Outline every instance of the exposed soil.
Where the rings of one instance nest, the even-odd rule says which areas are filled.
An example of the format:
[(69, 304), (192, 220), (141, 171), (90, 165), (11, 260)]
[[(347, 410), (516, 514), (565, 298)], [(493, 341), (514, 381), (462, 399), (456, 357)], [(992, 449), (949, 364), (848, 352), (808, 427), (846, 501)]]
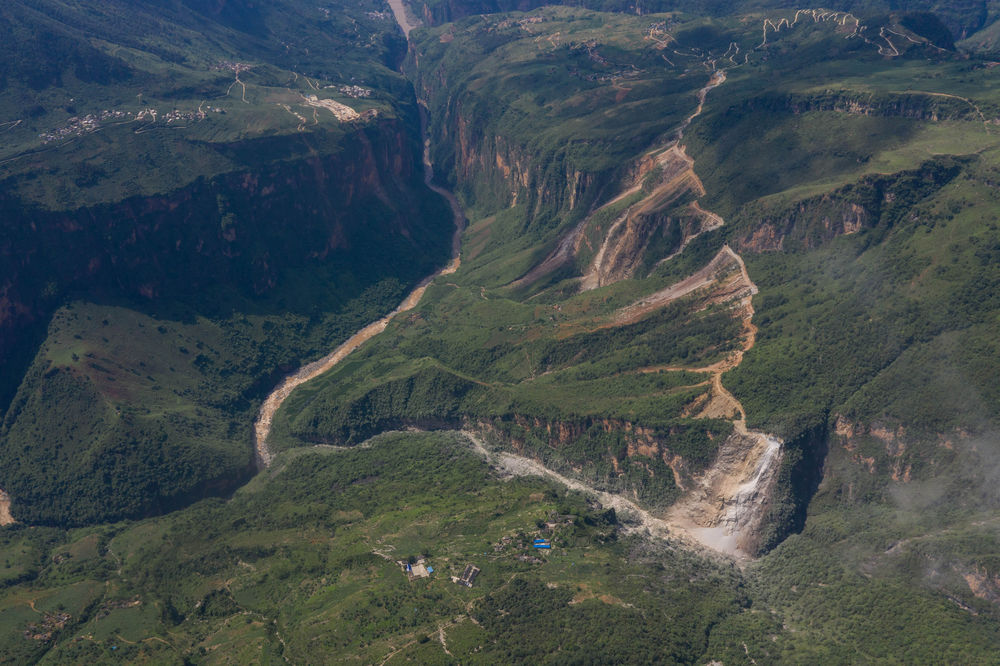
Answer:
[(301, 96), (303, 104), (311, 107), (327, 109), (341, 122), (348, 122), (359, 119), (361, 116), (355, 110), (348, 106), (330, 99), (319, 99), (313, 94), (308, 96)]
[(388, 3), (393, 13), (405, 36), (409, 39), (409, 34), (412, 30), (422, 26), (422, 22), (411, 16), (401, 0), (388, 0)]
[(11, 497), (4, 491), (0, 489), (0, 526), (4, 526), (13, 524), (16, 522), (11, 513)]
[(720, 278), (734, 272), (741, 262), (735, 252), (726, 245), (706, 266), (681, 281), (643, 298), (636, 302), (623, 308), (616, 313), (612, 324), (617, 326), (633, 323), (683, 297), (720, 282)]
[[(642, 161), (659, 167), (665, 170), (664, 180), (646, 197), (633, 208), (638, 214), (664, 205), (688, 189), (695, 190), (700, 196), (705, 193), (703, 185), (693, 170), (693, 162), (680, 145), (685, 129), (702, 113), (707, 94), (726, 81), (726, 74), (723, 69), (712, 73), (709, 83), (698, 92), (698, 105), (693, 113), (686, 118), (674, 133), (674, 140), (668, 145), (644, 156)], [(592, 217), (592, 213), (561, 239), (554, 250), (541, 262), (509, 285), (518, 288), (530, 285), (559, 268), (574, 257), (581, 247), (584, 232)], [(590, 289), (600, 286), (605, 282), (601, 279), (602, 265), (608, 252), (608, 246), (615, 233), (627, 219), (630, 209), (611, 226), (591, 268), (583, 278), (582, 288)], [(642, 190), (642, 178), (648, 170), (640, 169), (635, 183), (593, 212), (598, 212)], [(721, 218), (711, 213), (697, 234), (721, 226)], [(696, 212), (705, 213), (699, 207)]]
[[(701, 197), (706, 193), (703, 184), (693, 170), (693, 162), (682, 146), (674, 145), (662, 151), (648, 155), (644, 161), (661, 171), (659, 182), (639, 201), (631, 206), (610, 225), (599, 249), (581, 280), (580, 290), (590, 290), (634, 276), (648, 240), (648, 233), (642, 229), (648, 223), (647, 218), (663, 212), (688, 192)], [(723, 222), (719, 216), (706, 212), (695, 203), (687, 207), (687, 214), (697, 221), (697, 227), (685, 233), (681, 248), (670, 257), (675, 256), (695, 237), (706, 231), (722, 226)], [(577, 239), (575, 251), (580, 252), (583, 239), (582, 233)], [(634, 194), (641, 186), (628, 189), (625, 195)], [(623, 195), (619, 195), (607, 206), (621, 199)]]

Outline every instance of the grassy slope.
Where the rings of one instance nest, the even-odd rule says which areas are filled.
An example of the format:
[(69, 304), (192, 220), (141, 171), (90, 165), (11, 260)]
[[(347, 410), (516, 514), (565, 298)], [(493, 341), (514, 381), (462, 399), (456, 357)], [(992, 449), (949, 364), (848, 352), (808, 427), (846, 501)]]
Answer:
[[(220, 15), (205, 3), (105, 3), (97, 14), (57, 0), (39, 3), (10, 2), (3, 11), (10, 24), (10, 40), (6, 40), (0, 99), (0, 127), (4, 132), (0, 171), (7, 191), (48, 208), (62, 209), (173, 190), (193, 180), (275, 159), (273, 143), (270, 155), (255, 153), (252, 141), (240, 150), (230, 150), (235, 142), (294, 134), (301, 121), (292, 112), (304, 115), (319, 150), (334, 150), (345, 130), (328, 110), (314, 116), (301, 97), (310, 93), (344, 103), (361, 112), (371, 108), (391, 117), (407, 86), (390, 68), (404, 49), (389, 18), (369, 18), (368, 13), (380, 8), (379, 3), (352, 3), (328, 13), (294, 0), (260, 7), (238, 2)], [(49, 142), (41, 137), (75, 125), (72, 120), (109, 111), (124, 114), (101, 121), (97, 134), (75, 132)], [(371, 98), (352, 99), (339, 91), (339, 85), (358, 83), (372, 91)], [(148, 108), (158, 111), (157, 121), (135, 115)], [(240, 80), (246, 84), (246, 98), (232, 68), (241, 63)], [(171, 122), (166, 116), (175, 110), (183, 116)], [(338, 53), (335, 63), (329, 54), (332, 49)]]
[[(835, 0), (824, 4), (824, 9), (850, 12), (863, 17), (885, 13), (891, 10), (910, 13), (909, 23), (923, 35), (936, 40), (943, 47), (962, 36), (972, 34), (961, 46), (970, 50), (996, 52), (997, 3), (993, 0), (954, 0), (948, 3), (935, 0), (909, 0), (905, 2), (893, 2), (885, 0)], [(626, 0), (564, 0), (560, 2), (545, 2), (541, 0), (480, 0), (468, 1), (444, 0), (413, 0), (418, 15), (431, 16), (436, 24), (455, 20), (471, 14), (533, 9), (542, 5), (555, 4), (584, 7), (598, 11), (632, 13), (637, 7)], [(756, 11), (787, 12), (802, 8), (801, 4), (786, 0), (744, 0), (725, 2), (718, 0), (651, 0), (640, 7), (644, 14), (677, 11), (719, 16)]]
[[(990, 607), (979, 603), (979, 617), (907, 582), (905, 571), (880, 573), (875, 584), (833, 557), (828, 545), (852, 530), (848, 517), (815, 525), (817, 545), (791, 541), (747, 574), (670, 546), (627, 535), (620, 521), (577, 496), (537, 479), (503, 480), (488, 470), (459, 435), (395, 433), (378, 438), (368, 448), (287, 452), (272, 471), (239, 491), (230, 501), (208, 500), (165, 517), (70, 531), (19, 528), (5, 531), (0, 542), (0, 623), (3, 653), (12, 660), (111, 662), (122, 658), (160, 663), (207, 663), (351, 660), (378, 661), (392, 654), (426, 663), (481, 663), (570, 660), (702, 662), (847, 661), (870, 659), (985, 661), (997, 647)], [(409, 582), (393, 560), (424, 556), (435, 570), (430, 579)], [(48, 641), (23, 637), (23, 631), (63, 612), (70, 615)], [(472, 590), (450, 582), (470, 562), (483, 569)], [(554, 549), (541, 554), (529, 546), (538, 535), (551, 539)]]
[[(598, 655), (604, 660), (696, 662), (707, 653), (709, 630), (721, 621), (737, 624), (730, 634), (713, 639), (712, 655), (731, 653), (740, 639), (761, 650), (774, 650), (738, 624), (748, 602), (734, 571), (673, 549), (626, 537), (614, 516), (592, 509), (585, 500), (539, 480), (503, 480), (491, 472), (459, 436), (387, 435), (368, 448), (285, 455), (270, 474), (258, 478), (228, 502), (209, 500), (166, 517), (69, 532), (53, 530), (7, 530), (0, 549), (6, 565), (0, 601), (3, 653), (13, 660), (104, 662), (113, 658), (171, 663), (189, 659), (196, 663), (353, 660), (378, 661), (392, 653), (426, 663), (519, 661), (558, 650), (572, 660)], [(27, 626), (61, 610), (72, 616), (51, 641), (25, 639), (21, 634)], [(435, 571), (430, 579), (410, 582), (392, 560), (426, 556)], [(453, 584), (448, 576), (460, 575), (468, 562), (483, 569), (472, 590)], [(551, 538), (555, 548), (546, 554), (532, 550), (530, 540), (539, 533)], [(541, 531), (538, 522), (555, 519), (557, 527)], [(759, 616), (755, 622), (780, 632), (769, 619)], [(439, 641), (439, 627), (446, 637), (449, 656)], [(579, 629), (571, 632), (555, 631), (566, 623)]]
[[(990, 440), (970, 428), (992, 413), (993, 307), (978, 287), (992, 279), (991, 152), (956, 164), (957, 173), (940, 183), (919, 170), (921, 187), (895, 175), (884, 189), (864, 185), (864, 153), (886, 170), (919, 169), (932, 152), (964, 156), (981, 124), (959, 119), (955, 124), (816, 112), (783, 115), (772, 122), (778, 141), (741, 146), (756, 134), (733, 135), (736, 154), (764, 153), (758, 168), (790, 163), (768, 149), (800, 159), (817, 152), (827, 166), (821, 170), (798, 169), (766, 191), (767, 201), (722, 197), (734, 243), (753, 227), (759, 204), (776, 220), (819, 192), (839, 201), (870, 203), (865, 187), (900, 197), (898, 206), (880, 206), (871, 228), (849, 237), (788, 246), (785, 252), (748, 257), (750, 272), (763, 290), (756, 302), (762, 342), (726, 381), (743, 399), (751, 419), (795, 431), (836, 409), (864, 424), (924, 417), (923, 427), (944, 432), (948, 446), (929, 435), (907, 443), (914, 476), (909, 483), (891, 481), (891, 451), (874, 437), (851, 443), (832, 439), (826, 477), (803, 533), (792, 537), (753, 567), (744, 582), (723, 574), (692, 574), (716, 569), (675, 553), (649, 565), (634, 545), (595, 545), (610, 527), (596, 523), (565, 542), (571, 567), (556, 554), (524, 583), (502, 584), (526, 566), (501, 554), (471, 594), (439, 579), (424, 588), (410, 587), (392, 566), (369, 554), (379, 540), (412, 554), (427, 552), (456, 570), (505, 533), (525, 532), (559, 500), (543, 484), (492, 481), (479, 464), (435, 435), (389, 439), (392, 447), (286, 455), (290, 465), (268, 481), (261, 477), (229, 503), (210, 501), (173, 515), (136, 524), (66, 533), (50, 530), (8, 530), (5, 621), (18, 630), (39, 617), (29, 606), (55, 611), (61, 603), (78, 622), (65, 632), (91, 638), (58, 645), (51, 658), (100, 660), (112, 646), (166, 662), (179, 653), (208, 661), (239, 650), (277, 660), (281, 640), (289, 656), (308, 660), (314, 645), (374, 660), (397, 648), (421, 661), (445, 659), (436, 632), (470, 601), (479, 626), (465, 620), (446, 630), (449, 649), (461, 660), (511, 660), (554, 651), (547, 622), (573, 624), (601, 656), (644, 659), (630, 650), (669, 644), (673, 659), (833, 661), (989, 661), (997, 650), (995, 606), (973, 595), (966, 576), (996, 575), (993, 473), (971, 451), (989, 452)], [(514, 402), (560, 418), (567, 407), (603, 415), (600, 390), (642, 344), (638, 336), (610, 347), (609, 357), (567, 362), (556, 353), (587, 337), (583, 325), (690, 267), (665, 268), (665, 276), (562, 300), (557, 289), (527, 304), (488, 281), (490, 255), (477, 253), (454, 278), (456, 286), (436, 286), (417, 310), (328, 378), (294, 395), (285, 414), (319, 416), (381, 385), (432, 369), (467, 381), (479, 415)], [(692, 129), (699, 166), (711, 194), (728, 178), (739, 185), (745, 175), (736, 161), (717, 157), (712, 112), (727, 108), (713, 98), (704, 121)], [(843, 145), (816, 142), (825, 122), (838, 123), (844, 136), (891, 137), (880, 144), (848, 143), (846, 155), (829, 155)], [(809, 83), (777, 79), (793, 93), (807, 93), (829, 65), (799, 58), (793, 65)], [(678, 373), (610, 387), (647, 392), (690, 381)], [(928, 395), (960, 399), (954, 388), (980, 393), (983, 409), (954, 409), (947, 399), (914, 405)], [(408, 415), (413, 387), (384, 395), (389, 416)], [(559, 372), (530, 380), (539, 350), (549, 352)], [(9, 631), (12, 654), (31, 656), (43, 648)], [(505, 342), (516, 350), (478, 368), (483, 345), (502, 350)], [(872, 57), (862, 62), (875, 73), (913, 64)], [(455, 395), (420, 392), (431, 415)], [(917, 375), (918, 370), (957, 367), (968, 376)], [(492, 228), (486, 215), (468, 234), (474, 243)], [(696, 257), (720, 243), (719, 234), (689, 248)], [(505, 212), (510, 230), (523, 228), (525, 211)], [(623, 646), (602, 630), (610, 626), (630, 629)], [(592, 599), (570, 605), (564, 591), (568, 585)], [(133, 600), (138, 593), (143, 604), (112, 610), (107, 600)], [(647, 611), (645, 624), (615, 599)], [(822, 216), (801, 215), (797, 223), (822, 226)], [(565, 323), (574, 335), (562, 339), (552, 332)], [(899, 76), (885, 77), (886, 93), (897, 89)], [(513, 655), (514, 630), (527, 651)], [(630, 588), (632, 577), (645, 576), (641, 590)], [(847, 335), (835, 333), (847, 320), (855, 325)], [(931, 386), (926, 392), (900, 390), (900, 386)], [(702, 338), (694, 353), (712, 353)], [(295, 419), (287, 419), (285, 437), (294, 433)], [(877, 454), (874, 474), (864, 460)], [(66, 549), (77, 558), (50, 557)], [(562, 645), (573, 656), (581, 645)], [(776, 81), (766, 68), (756, 75)]]
[[(756, 301), (758, 345), (725, 380), (746, 407), (752, 423), (790, 437), (813, 425), (828, 433), (830, 450), (821, 487), (810, 508), (804, 532), (789, 539), (759, 563), (759, 588), (769, 602), (783, 608), (799, 639), (794, 658), (855, 661), (925, 658), (931, 641), (943, 642), (961, 612), (980, 618), (990, 635), (996, 632), (996, 609), (990, 592), (974, 581), (997, 570), (989, 554), (996, 540), (993, 458), (997, 405), (989, 369), (996, 367), (997, 304), (992, 297), (995, 271), (997, 132), (970, 109), (974, 103), (988, 120), (997, 116), (997, 92), (988, 70), (977, 62), (865, 59), (814, 61), (802, 57), (802, 46), (777, 43), (789, 60), (775, 85), (778, 98), (813, 94), (866, 95), (877, 107), (869, 114), (767, 108), (756, 112), (745, 100), (762, 96), (737, 76), (692, 131), (692, 151), (714, 207), (729, 218), (733, 242), (747, 241), (763, 224), (787, 225), (784, 251), (747, 255), (748, 266), (762, 292)], [(859, 233), (830, 240), (824, 234), (851, 205), (860, 205), (872, 214)], [(902, 102), (902, 118), (878, 109), (879, 100), (897, 102), (908, 93), (927, 99), (926, 112)], [(964, 97), (949, 112), (933, 109), (942, 99), (926, 92)], [(950, 660), (970, 659), (955, 644)], [(853, 436), (842, 428), (845, 421), (856, 426)]]
[[(708, 365), (736, 344), (740, 327), (729, 312), (681, 305), (629, 326), (606, 326), (616, 309), (672, 282), (670, 278), (631, 281), (573, 298), (557, 289), (534, 300), (502, 286), (525, 271), (524, 262), (587, 210), (579, 201), (571, 211), (567, 198), (558, 194), (567, 172), (595, 179), (594, 191), (623, 171), (636, 152), (667, 135), (696, 106), (694, 91), (706, 82), (705, 72), (666, 63), (641, 35), (648, 21), (559, 9), (545, 9), (540, 23), (512, 24), (501, 19), (472, 19), (439, 31), (454, 37), (443, 44), (434, 32), (421, 41), (422, 78), (449, 80), (448, 90), (429, 89), (436, 102), (469, 117), (468, 133), (535, 147), (542, 155), (530, 163), (558, 162), (560, 166), (530, 176), (531, 186), (520, 186), (519, 200), (530, 199), (536, 203), (495, 212), (496, 194), (472, 181), (459, 180), (472, 216), (462, 268), (451, 283), (430, 289), (419, 307), (334, 372), (297, 392), (277, 415), (274, 440), (279, 447), (307, 441), (353, 442), (399, 423), (482, 420), (494, 425), (558, 467), (573, 467), (596, 482), (637, 492), (656, 505), (668, 504), (679, 495), (673, 476), (659, 453), (630, 462), (625, 459), (626, 439), (601, 421), (631, 422), (650, 429), (695, 470), (705, 468), (728, 424), (688, 418), (684, 408), (707, 391), (703, 376), (677, 372), (646, 376), (636, 370), (667, 365), (693, 367)], [(569, 423), (583, 432), (572, 444), (553, 452), (545, 426), (526, 426), (524, 421), (542, 424)], [(447, 147), (437, 148), (437, 165), (447, 176), (453, 169)], [(637, 72), (611, 86), (602, 76), (620, 77), (621, 72)], [(622, 463), (626, 478), (615, 478), (614, 462)], [(598, 37), (602, 40), (590, 55), (585, 45)], [(682, 31), (698, 27), (704, 21), (683, 23)], [(471, 70), (463, 65), (465, 57), (478, 63)], [(446, 131), (438, 116), (436, 132)]]

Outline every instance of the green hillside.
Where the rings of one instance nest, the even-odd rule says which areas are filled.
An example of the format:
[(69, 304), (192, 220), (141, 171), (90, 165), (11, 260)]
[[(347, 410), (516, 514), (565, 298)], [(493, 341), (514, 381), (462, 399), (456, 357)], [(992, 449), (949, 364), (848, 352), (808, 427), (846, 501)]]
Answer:
[[(864, 19), (868, 19), (891, 12), (900, 12), (906, 26), (942, 47), (948, 47), (958, 40), (966, 40), (962, 46), (972, 51), (996, 52), (996, 45), (990, 36), (995, 33), (1000, 9), (993, 0), (955, 0), (948, 2), (933, 0), (837, 0), (822, 4), (820, 9), (852, 13)], [(779, 10), (790, 13), (808, 8), (788, 0), (744, 0), (724, 2), (720, 0), (649, 0), (643, 3), (635, 3), (624, 0), (565, 0), (558, 2), (546, 2), (542, 0), (418, 0), (412, 3), (415, 13), (433, 25), (455, 21), (471, 15), (530, 10), (547, 5), (561, 5), (607, 12), (634, 14), (653, 14), (677, 11), (717, 17), (754, 12)]]
[[(1000, 340), (1000, 91), (992, 58), (993, 2), (853, 2), (807, 11), (777, 2), (560, 3), (431, 0), (407, 3), (428, 25), (403, 38), (386, 3), (114, 2), (97, 11), (48, 0), (0, 8), (12, 34), (0, 75), (0, 108), (11, 116), (0, 152), (0, 254), (0, 337), (8, 405), (0, 430), (0, 483), (18, 523), (0, 529), (0, 661), (199, 663), (774, 663), (994, 663), (1000, 653), (1000, 576), (997, 477)], [(454, 264), (412, 289), (448, 261), (452, 203), (467, 217)], [(435, 178), (424, 183), (424, 140)]]
[[(3, 653), (9, 661), (112, 663), (121, 659), (157, 663), (306, 662), (408, 660), (424, 663), (482, 663), (540, 661), (704, 662), (849, 661), (886, 658), (987, 662), (998, 646), (987, 612), (973, 617), (949, 602), (890, 578), (873, 589), (818, 554), (798, 553), (772, 561), (762, 575), (697, 557), (686, 549), (633, 534), (627, 517), (597, 509), (583, 497), (541, 480), (504, 480), (490, 470), (459, 435), (396, 435), (350, 451), (318, 450), (287, 457), (228, 501), (208, 500), (166, 517), (71, 531), (17, 528), (5, 530), (1, 544), (5, 590), (0, 606)], [(836, 595), (854, 595), (857, 611), (838, 622), (816, 608), (841, 609)], [(421, 559), (433, 570), (429, 577), (409, 580), (399, 563)], [(452, 582), (471, 564), (482, 570), (470, 589)], [(812, 582), (822, 576), (831, 589), (807, 598), (803, 574)], [(802, 586), (787, 614), (781, 593), (792, 580)], [(907, 625), (906, 642), (884, 629), (889, 613), (893, 624)], [(534, 538), (546, 538), (554, 547), (547, 552), (531, 548)], [(804, 574), (801, 562), (810, 557), (810, 573)]]
[[(746, 409), (748, 423), (785, 440), (786, 454), (759, 540), (764, 551), (791, 537), (758, 564), (760, 590), (814, 646), (804, 653), (820, 660), (884, 659), (894, 652), (885, 641), (914, 635), (901, 628), (876, 641), (862, 626), (926, 595), (938, 606), (920, 611), (947, 624), (948, 603), (993, 616), (988, 581), (995, 570), (986, 554), (994, 540), (991, 447), (997, 412), (990, 377), (996, 363), (992, 259), (998, 104), (988, 63), (944, 53), (891, 17), (883, 25), (910, 38), (880, 39), (880, 24), (868, 24), (852, 38), (839, 20), (817, 20), (771, 32), (761, 48), (760, 25), (777, 14), (708, 22), (699, 18), (610, 16), (573, 9), (545, 9), (526, 15), (474, 17), (418, 34), (415, 74), (435, 116), (436, 158), (471, 212), (460, 271), (345, 364), (291, 396), (276, 421), (275, 444), (352, 443), (382, 429), (406, 425), (480, 428), (546, 465), (612, 491), (624, 491), (651, 507), (669, 506), (711, 463), (728, 425), (695, 416), (709, 388), (696, 372), (739, 347), (740, 328), (726, 308), (713, 309), (695, 295), (636, 323), (615, 325), (615, 314), (705, 265), (725, 242), (744, 256), (759, 293), (753, 300), (756, 344), (722, 380)], [(697, 102), (694, 93), (707, 81), (713, 63), (727, 74), (683, 140), (706, 191), (698, 204), (723, 216), (726, 226), (701, 235), (668, 263), (657, 263), (677, 248), (681, 233), (667, 224), (636, 261), (644, 272), (593, 291), (579, 291), (578, 279), (597, 252), (580, 249), (571, 262), (526, 285), (525, 279), (581, 221), (587, 242), (598, 243), (614, 218), (643, 195), (600, 209), (627, 187), (644, 152), (664, 143)], [(875, 579), (881, 601), (861, 612), (850, 600)], [(827, 615), (815, 619), (810, 593), (822, 582)], [(683, 198), (662, 214), (679, 217)], [(923, 566), (936, 572), (925, 579), (913, 573)]]

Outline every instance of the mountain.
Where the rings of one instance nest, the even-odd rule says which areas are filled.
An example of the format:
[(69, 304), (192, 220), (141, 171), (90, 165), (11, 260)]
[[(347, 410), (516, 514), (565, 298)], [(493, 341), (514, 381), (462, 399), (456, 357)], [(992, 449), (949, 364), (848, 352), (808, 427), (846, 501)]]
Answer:
[(301, 3), (104, 3), (98, 11), (56, 1), (5, 4), (1, 108), (5, 141), (0, 156), (2, 247), (0, 339), (4, 384), (0, 487), (15, 497), (14, 516), (33, 523), (76, 524), (162, 511), (208, 494), (229, 491), (253, 471), (249, 429), (257, 401), (279, 374), (390, 308), (406, 285), (423, 277), (447, 256), (451, 222), (446, 203), (424, 186), (419, 117), (411, 88), (393, 69), (406, 47), (391, 17), (364, 3), (321, 8)]
[[(216, 90), (209, 113), (181, 128), (147, 115), (56, 139), (22, 133), (8, 163), (9, 277), (11, 341), (31, 348), (19, 368), (5, 364), (16, 390), (0, 433), (0, 480), (17, 523), (0, 530), (0, 652), (12, 661), (321, 662), (519, 663), (529, 661), (719, 663), (991, 663), (1000, 651), (997, 491), (998, 239), (996, 225), (1000, 98), (988, 49), (955, 39), (991, 28), (991, 4), (859, 3), (804, 11), (777, 3), (544, 6), (527, 3), (412, 2), (407, 9), (430, 26), (410, 32), (408, 49), (383, 4), (308, 6), (285, 2), (111, 4), (94, 16), (56, 2), (45, 12), (14, 4), (23, 34), (57, 33), (59, 76), (26, 64), (6, 78), (12, 97), (38, 85), (42, 124), (58, 94), (87, 101), (82, 89), (161, 100), (137, 81), (175, 81), (178, 111)], [(134, 158), (149, 166), (133, 183), (110, 169)], [(105, 171), (79, 183), (65, 176), (84, 165)]]
[[(603, 491), (624, 494), (665, 517), (675, 530), (717, 551), (763, 556), (756, 569), (774, 606), (795, 619), (792, 655), (808, 648), (818, 661), (847, 659), (864, 645), (884, 656), (908, 648), (909, 631), (874, 638), (839, 622), (861, 621), (846, 599), (872, 594), (867, 581), (877, 581), (881, 599), (864, 612), (870, 621), (908, 605), (949, 627), (966, 613), (996, 613), (987, 607), (992, 571), (983, 558), (995, 538), (992, 478), (996, 405), (988, 376), (996, 363), (992, 260), (997, 108), (989, 64), (941, 48), (893, 15), (874, 22), (823, 10), (707, 19), (691, 16), (634, 17), (550, 8), (529, 13), (468, 18), (417, 34), (409, 68), (431, 110), (436, 163), (462, 198), (473, 221), (466, 234), (460, 271), (344, 365), (293, 393), (275, 419), (276, 445), (354, 444), (379, 431), (406, 426), (463, 428)], [(827, 610), (807, 627), (817, 597)], [(923, 643), (910, 654), (943, 654)], [(940, 649), (963, 642), (950, 635)]]
[[(422, 0), (413, 3), (415, 13), (420, 15), (427, 25), (437, 25), (474, 15), (516, 11), (527, 11), (547, 5), (562, 5), (602, 11), (644, 15), (668, 12), (684, 12), (718, 17), (746, 13), (777, 10), (794, 13), (802, 5), (784, 0), (741, 0), (737, 2), (723, 2), (719, 0), (572, 0), (561, 2), (543, 2), (539, 0)], [(970, 49), (995, 52), (995, 44), (991, 39), (999, 15), (997, 3), (987, 0), (962, 0), (955, 2), (939, 2), (928, 0), (841, 0), (824, 5), (824, 10), (847, 12), (869, 19), (892, 12), (900, 13), (912, 29), (943, 47), (956, 40), (967, 40), (966, 44)]]

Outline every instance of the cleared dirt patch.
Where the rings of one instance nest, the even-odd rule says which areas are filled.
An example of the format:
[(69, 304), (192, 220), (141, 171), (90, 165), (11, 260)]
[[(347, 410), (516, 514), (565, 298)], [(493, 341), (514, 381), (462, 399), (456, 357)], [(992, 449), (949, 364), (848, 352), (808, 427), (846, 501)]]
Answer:
[(6, 526), (16, 523), (11, 513), (11, 497), (4, 491), (0, 489), (0, 526)]

